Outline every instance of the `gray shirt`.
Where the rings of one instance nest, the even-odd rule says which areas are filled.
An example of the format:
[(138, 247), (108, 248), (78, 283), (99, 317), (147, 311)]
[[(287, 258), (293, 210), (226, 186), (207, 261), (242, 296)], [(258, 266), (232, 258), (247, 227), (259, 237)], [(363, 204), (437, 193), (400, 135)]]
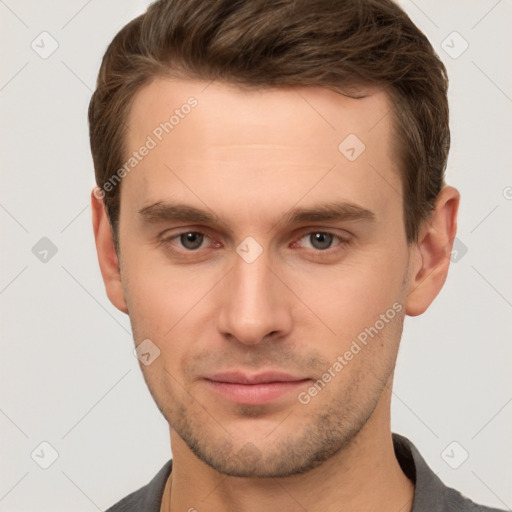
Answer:
[[(396, 457), (402, 469), (409, 479), (415, 483), (415, 491), (412, 512), (504, 512), (497, 509), (491, 508), (476, 504), (472, 501), (457, 491), (444, 485), (429, 467), (414, 445), (406, 438), (393, 432), (393, 440)], [(172, 466), (172, 459), (166, 463), (152, 480), (145, 486), (127, 496), (107, 510), (106, 512), (159, 512), (164, 489), (167, 479), (171, 472)]]

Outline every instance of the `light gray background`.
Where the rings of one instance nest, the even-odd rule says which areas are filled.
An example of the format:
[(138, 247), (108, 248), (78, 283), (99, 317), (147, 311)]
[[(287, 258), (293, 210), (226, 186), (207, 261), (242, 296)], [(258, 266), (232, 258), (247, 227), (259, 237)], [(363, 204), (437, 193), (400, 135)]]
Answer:
[[(2, 256), (0, 267), (1, 338), (0, 423), (0, 511), (100, 511), (147, 482), (171, 456), (167, 424), (152, 401), (134, 355), (128, 318), (116, 310), (106, 298), (97, 263), (90, 220), (89, 193), (93, 185), (92, 160), (89, 151), (86, 112), (103, 53), (116, 31), (146, 7), (148, 1), (105, 0), (0, 0), (2, 63), (0, 73), (0, 166), (1, 170), (0, 205)], [(510, 372), (512, 356), (512, 199), (511, 149), (512, 81), (510, 61), (512, 6), (511, 0), (451, 1), (402, 0), (403, 7), (431, 41), (448, 67), (451, 81), (450, 95), (453, 145), (448, 167), (448, 182), (460, 189), (462, 196), (458, 237), (467, 249), (452, 266), (445, 288), (428, 312), (421, 317), (407, 320), (397, 369), (391, 428), (411, 438), (440, 479), (477, 501), (502, 508), (512, 507), (512, 378)], [(43, 30), (49, 32), (60, 47), (45, 60), (30, 47)], [(40, 238), (48, 237), (59, 251), (44, 264), (31, 251)], [(463, 47), (452, 31), (457, 31), (470, 45), (458, 58), (450, 57), (440, 45), (445, 41), (453, 55)], [(39, 444), (46, 440), (60, 455), (47, 470), (39, 466), (52, 452)], [(470, 456), (457, 470), (450, 467), (462, 459), (464, 449)]]

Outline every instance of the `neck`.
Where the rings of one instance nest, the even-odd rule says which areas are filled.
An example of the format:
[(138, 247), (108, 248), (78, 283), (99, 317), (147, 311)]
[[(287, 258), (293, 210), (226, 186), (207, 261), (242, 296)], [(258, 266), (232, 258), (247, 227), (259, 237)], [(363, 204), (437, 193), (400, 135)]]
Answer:
[(195, 457), (177, 434), (171, 429), (171, 442), (173, 450), (172, 491), (165, 499), (170, 502), (169, 511), (196, 510), (203, 512), (215, 512), (219, 510), (235, 510), (243, 512), (259, 512), (271, 509), (287, 512), (294, 512), (301, 508), (313, 512), (368, 510), (378, 510), (382, 512), (411, 512), (415, 486), (403, 473), (395, 456), (390, 427), (390, 408), (391, 386), (387, 387), (368, 422), (346, 447), (318, 467), (304, 474), (281, 478), (239, 478), (222, 475)]

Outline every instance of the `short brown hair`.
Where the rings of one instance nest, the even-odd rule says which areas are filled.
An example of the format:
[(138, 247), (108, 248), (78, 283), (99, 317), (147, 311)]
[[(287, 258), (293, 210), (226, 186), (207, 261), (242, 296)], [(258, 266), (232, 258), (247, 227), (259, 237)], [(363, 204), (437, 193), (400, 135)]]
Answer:
[[(393, 106), (394, 146), (401, 175), (405, 229), (408, 242), (417, 241), (420, 223), (430, 216), (437, 196), (443, 185), (450, 140), (446, 69), (426, 37), (414, 24), (403, 10), (391, 0), (158, 0), (148, 7), (147, 12), (131, 21), (117, 33), (103, 57), (96, 88), (89, 105), (90, 142), (97, 184), (101, 190), (125, 160), (126, 122), (134, 96), (142, 87), (158, 77), (175, 76), (206, 80), (218, 80), (249, 87), (298, 86), (323, 86), (350, 96), (361, 86), (376, 86), (386, 89)], [(102, 192), (116, 243), (119, 214), (120, 186), (113, 186)]]

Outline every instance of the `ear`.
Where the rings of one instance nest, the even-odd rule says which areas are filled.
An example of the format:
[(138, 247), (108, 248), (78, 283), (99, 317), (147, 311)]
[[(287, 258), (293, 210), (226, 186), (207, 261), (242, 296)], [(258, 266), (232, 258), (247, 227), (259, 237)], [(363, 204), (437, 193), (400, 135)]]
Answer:
[(460, 194), (456, 189), (450, 186), (445, 186), (438, 195), (431, 217), (424, 222), (420, 229), (418, 241), (411, 246), (411, 264), (408, 295), (406, 306), (406, 313), (410, 316), (416, 316), (424, 313), (438, 294), (445, 282), (449, 267), (452, 248), (457, 228), (457, 216), (460, 199)]
[(121, 280), (118, 258), (115, 248), (111, 227), (104, 203), (102, 198), (103, 192), (99, 188), (95, 187), (91, 193), (91, 203), (93, 226), (95, 240), (99, 264), (107, 295), (109, 299), (116, 308), (125, 313), (128, 313), (128, 311)]

